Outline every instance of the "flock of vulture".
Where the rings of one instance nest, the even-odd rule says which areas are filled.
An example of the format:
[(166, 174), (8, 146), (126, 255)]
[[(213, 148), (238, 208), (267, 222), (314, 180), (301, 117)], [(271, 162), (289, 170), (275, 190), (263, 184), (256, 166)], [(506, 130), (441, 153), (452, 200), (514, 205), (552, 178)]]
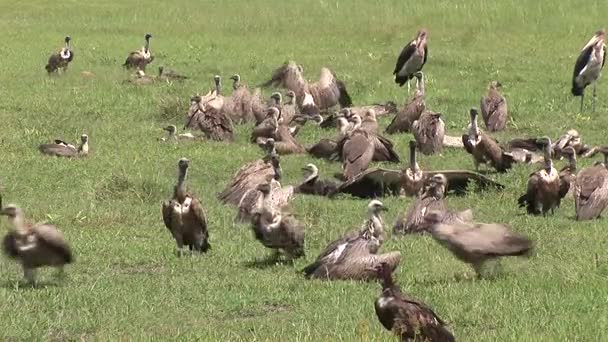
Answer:
[[(380, 252), (383, 242), (387, 239), (382, 212), (388, 210), (379, 199), (385, 196), (407, 196), (416, 198), (393, 224), (393, 236), (425, 232), (452, 252), (456, 258), (471, 265), (480, 278), (484, 275), (484, 264), (489, 260), (507, 256), (528, 256), (533, 249), (532, 242), (505, 224), (474, 222), (472, 210), (450, 211), (444, 200), (446, 195), (493, 188), (499, 191), (505, 187), (479, 172), (480, 163), (499, 172), (507, 172), (517, 163), (539, 163), (539, 169), (529, 176), (527, 187), (517, 203), (531, 215), (551, 215), (568, 195), (574, 199), (577, 220), (597, 219), (608, 204), (608, 147), (585, 146), (576, 130), (570, 130), (554, 142), (547, 137), (515, 139), (500, 145), (489, 133), (504, 130), (508, 122), (507, 104), (498, 81), (491, 82), (486, 96), (481, 99), (480, 111), (486, 131), (478, 126), (478, 109), (470, 109), (470, 125), (462, 137), (447, 137), (442, 114), (426, 109), (423, 67), (428, 59), (427, 30), (422, 30), (401, 50), (393, 74), (399, 87), (416, 80), (414, 94), (400, 109), (392, 102), (355, 108), (343, 82), (329, 68), (322, 68), (318, 82), (310, 83), (304, 78), (302, 66), (291, 61), (278, 68), (267, 82), (253, 90), (244, 85), (238, 73), (232, 76), (232, 95), (224, 95), (220, 76), (214, 77), (215, 88), (205, 94), (192, 97), (184, 126), (202, 134), (178, 133), (175, 125), (166, 126), (167, 136), (161, 141), (204, 140), (233, 141), (233, 124), (254, 123), (250, 142), (260, 146), (264, 156), (241, 167), (218, 197), (221, 202), (237, 208), (234, 224), (249, 224), (256, 240), (275, 252), (277, 260), (289, 261), (305, 256), (305, 226), (290, 209), (290, 199), (301, 194), (334, 197), (344, 194), (368, 199), (367, 217), (361, 227), (348, 232), (329, 243), (313, 262), (302, 270), (305, 277), (326, 280), (379, 280), (383, 289), (375, 304), (376, 314), (384, 327), (405, 340), (454, 341), (454, 337), (443, 320), (426, 304), (403, 293), (391, 277), (401, 260), (400, 251)], [(35, 268), (53, 265), (61, 269), (73, 260), (70, 247), (56, 227), (47, 223), (27, 224), (23, 210), (14, 205), (3, 206), (0, 199), (0, 214), (8, 217), (13, 227), (3, 240), (4, 253), (22, 264), (26, 282), (34, 282)], [(186, 181), (190, 160), (183, 158), (178, 161), (178, 175), (172, 197), (162, 204), (162, 218), (176, 243), (178, 255), (204, 253), (210, 250), (208, 219), (203, 204), (188, 189)], [(585, 88), (592, 84), (594, 89), (605, 59), (605, 32), (601, 30), (584, 46), (575, 66), (572, 82), (572, 95), (583, 97)], [(304, 179), (297, 185), (282, 185), (281, 157), (299, 153), (342, 163), (343, 171), (335, 180), (321, 178), (318, 167), (311, 163), (303, 167)], [(416, 159), (417, 153), (436, 154), (446, 148), (463, 148), (472, 157), (476, 170), (422, 170)], [(136, 69), (135, 84), (182, 80), (187, 77), (161, 67), (155, 76), (145, 75), (146, 66), (155, 59), (150, 50), (151, 34), (145, 34), (145, 46), (129, 54), (124, 66)], [(409, 162), (397, 170), (369, 167), (373, 161), (400, 163), (401, 159), (387, 135), (411, 132), (414, 138), (409, 144)], [(59, 140), (39, 146), (42, 153), (62, 157), (82, 157), (88, 154), (88, 136), (83, 134), (77, 146)], [(298, 130), (309, 122), (321, 128), (338, 130), (334, 139), (324, 139), (307, 148), (297, 141)], [(66, 70), (74, 55), (70, 47), (70, 37), (65, 37), (65, 47), (50, 57), (46, 69), (51, 74)], [(605, 160), (577, 171), (576, 158), (591, 157), (600, 152)], [(262, 98), (262, 88), (286, 88), (285, 102), (280, 92), (272, 93), (268, 102)], [(377, 120), (378, 116), (393, 116), (382, 135)], [(560, 171), (555, 168), (554, 161), (565, 157), (568, 162)]]

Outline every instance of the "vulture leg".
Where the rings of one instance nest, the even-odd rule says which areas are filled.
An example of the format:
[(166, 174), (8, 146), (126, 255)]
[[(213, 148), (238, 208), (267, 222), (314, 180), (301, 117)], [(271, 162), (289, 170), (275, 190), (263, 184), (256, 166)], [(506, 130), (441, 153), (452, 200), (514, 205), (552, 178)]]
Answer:
[(472, 265), (476, 273), (478, 279), (483, 279), (483, 262), (479, 261), (480, 262), (473, 263), (473, 265)]
[(176, 252), (177, 256), (180, 257), (184, 256), (186, 253), (187, 248), (185, 248), (181, 234), (173, 234), (174, 238), (175, 238), (177, 247)]
[(597, 94), (596, 93), (596, 82), (594, 82), (593, 87), (593, 97), (592, 108), (592, 112), (596, 113), (595, 112), (595, 107)]
[(55, 277), (60, 280), (65, 278), (66, 274), (64, 270), (64, 269), (63, 265), (57, 267), (57, 272), (55, 273)]
[(584, 94), (582, 94), (581, 97), (580, 111), (582, 114), (583, 110), (583, 106)]
[(23, 271), (24, 269), (24, 279), (27, 284), (34, 284), (35, 282), (35, 270), (24, 266)]

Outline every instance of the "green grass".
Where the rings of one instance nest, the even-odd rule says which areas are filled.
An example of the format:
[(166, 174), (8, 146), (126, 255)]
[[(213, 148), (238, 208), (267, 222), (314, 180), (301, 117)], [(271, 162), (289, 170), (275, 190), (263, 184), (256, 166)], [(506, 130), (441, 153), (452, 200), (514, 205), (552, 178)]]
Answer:
[[(497, 135), (497, 139), (542, 134), (554, 137), (575, 126), (588, 144), (605, 144), (608, 87), (600, 81), (597, 113), (578, 113), (578, 100), (569, 95), (572, 67), (580, 48), (605, 21), (606, 1), (502, 1), (481, 3), (474, 1), (283, 1), (273, 0), (191, 1), (89, 1), (85, 2), (33, 0), (28, 2), (4, 1), (0, 3), (0, 31), (3, 35), (0, 92), (0, 173), (5, 201), (21, 204), (32, 219), (55, 222), (74, 246), (77, 262), (68, 268), (69, 279), (58, 284), (47, 270), (38, 275), (43, 285), (35, 289), (19, 287), (20, 267), (6, 259), (0, 260), (0, 335), (2, 340), (45, 340), (192, 339), (215, 341), (342, 341), (395, 340), (378, 322), (372, 305), (380, 290), (375, 283), (305, 281), (296, 271), (311, 261), (327, 242), (363, 222), (365, 200), (297, 197), (292, 207), (307, 227), (307, 257), (291, 266), (280, 265), (262, 269), (248, 266), (271, 253), (254, 240), (248, 227), (233, 228), (231, 222), (236, 210), (220, 205), (215, 197), (241, 165), (261, 156), (258, 148), (247, 143), (250, 126), (237, 127), (237, 143), (158, 144), (162, 125), (182, 123), (185, 112), (163, 111), (161, 105), (186, 102), (193, 93), (208, 91), (217, 72), (226, 78), (237, 71), (250, 86), (260, 83), (278, 66), (291, 58), (304, 65), (308, 79), (315, 79), (321, 66), (328, 66), (344, 79), (357, 105), (388, 100), (404, 101), (404, 90), (393, 83), (391, 73), (398, 53), (421, 26), (429, 29), (430, 58), (426, 66), (428, 107), (444, 113), (449, 134), (460, 135), (466, 126), (470, 106), (477, 106), (489, 80), (498, 79), (503, 83), (512, 119), (509, 131)], [(533, 167), (517, 166), (513, 171), (495, 178), (508, 186), (504, 193), (491, 192), (447, 199), (452, 208), (473, 208), (478, 221), (507, 223), (535, 240), (537, 253), (531, 260), (503, 260), (503, 276), (494, 280), (455, 280), (474, 273), (427, 236), (388, 240), (382, 250), (400, 250), (404, 258), (396, 276), (405, 291), (429, 303), (450, 324), (459, 341), (518, 341), (603, 340), (608, 330), (608, 260), (604, 220), (580, 223), (573, 220), (573, 204), (570, 199), (550, 218), (524, 216), (515, 204)], [(188, 185), (201, 199), (208, 210), (213, 251), (200, 258), (175, 258), (173, 241), (161, 222), (160, 203), (171, 194), (178, 159), (184, 155), (193, 161)], [(187, 83), (136, 88), (122, 83), (129, 75), (120, 67), (128, 52), (140, 46), (145, 32), (153, 33), (151, 48), (156, 57), (151, 70), (162, 64), (193, 76)], [(85, 131), (91, 138), (91, 157), (77, 161), (41, 157), (36, 145), (58, 137), (72, 141)], [(72, 35), (75, 58), (67, 75), (49, 79), (43, 68), (50, 52), (59, 47), (65, 34)], [(472, 159), (462, 151), (446, 150), (442, 156), (420, 157), (424, 169), (473, 167)], [(285, 184), (298, 182), (302, 165), (314, 160), (304, 155), (283, 157)], [(408, 207), (412, 199), (388, 198), (387, 230), (400, 212)], [(307, 145), (332, 134), (307, 126), (298, 137)], [(391, 136), (400, 154), (405, 158), (410, 135)], [(339, 165), (316, 161), (326, 178), (340, 169)], [(83, 78), (81, 71), (94, 72), (95, 78)]]

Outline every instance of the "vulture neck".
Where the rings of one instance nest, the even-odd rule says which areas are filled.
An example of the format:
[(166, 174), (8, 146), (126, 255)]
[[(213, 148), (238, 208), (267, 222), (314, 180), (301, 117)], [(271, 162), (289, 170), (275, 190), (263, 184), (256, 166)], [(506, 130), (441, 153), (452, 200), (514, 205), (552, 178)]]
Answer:
[(410, 148), (410, 168), (414, 174), (418, 169), (418, 167), (416, 157), (416, 147), (415, 145), (411, 145)]
[(177, 183), (175, 187), (174, 196), (176, 198), (180, 201), (184, 200), (186, 196), (186, 192), (185, 181), (187, 174), (187, 168), (180, 168)]
[[(569, 166), (572, 173), (575, 173), (577, 168), (577, 161), (576, 154), (572, 154), (574, 155), (569, 156)], [(606, 155), (605, 157), (605, 162), (606, 160)]]
[(220, 79), (216, 79), (215, 81), (216, 91), (216, 96), (222, 95), (221, 94), (221, 81)]
[(78, 152), (85, 155), (88, 154), (89, 149), (88, 142), (89, 141), (86, 141), (82, 143), (81, 144), (79, 147)]
[(544, 166), (547, 173), (551, 173), (551, 172), (553, 168), (553, 162), (551, 158), (551, 146), (549, 143), (546, 148), (545, 146), (544, 161)]
[(475, 138), (473, 139), (477, 140), (479, 135), (479, 131), (477, 123), (477, 115), (475, 114), (471, 114), (471, 124), (469, 133), (470, 137)]
[(431, 190), (431, 194), (434, 198), (438, 199), (442, 199), (444, 196), (444, 194), (445, 190), (444, 185), (437, 184), (433, 186)]
[(144, 48), (144, 52), (147, 53), (149, 52), (149, 44), (150, 46), (149, 38), (147, 38), (145, 42)]
[(305, 178), (304, 183), (315, 182), (318, 177), (318, 170), (313, 169), (307, 177)]
[(240, 81), (238, 78), (234, 80), (233, 86), (233, 90), (237, 90), (240, 86)]
[(425, 85), (424, 76), (423, 76), (419, 78), (418, 88), (417, 88), (420, 92), (420, 96), (424, 95), (425, 91)]

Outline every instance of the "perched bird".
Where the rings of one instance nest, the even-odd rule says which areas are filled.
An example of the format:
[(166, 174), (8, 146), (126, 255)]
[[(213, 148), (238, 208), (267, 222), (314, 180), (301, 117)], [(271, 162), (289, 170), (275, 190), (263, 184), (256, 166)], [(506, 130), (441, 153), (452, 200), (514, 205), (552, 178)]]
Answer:
[(66, 35), (65, 40), (65, 47), (62, 48), (57, 52), (51, 55), (48, 60), (47, 65), (44, 67), (50, 76), (52, 72), (56, 72), (61, 68), (63, 72), (67, 71), (68, 65), (73, 59), (74, 55), (72, 50), (70, 48), (70, 43), (71, 37)]
[(169, 126), (162, 128), (167, 132), (167, 136), (166, 138), (162, 138), (159, 140), (164, 141), (169, 141), (188, 140), (195, 140), (199, 138), (195, 136), (191, 133), (185, 133), (177, 134), (177, 127), (174, 125), (169, 125)]
[(436, 174), (430, 178), (428, 187), (422, 196), (413, 203), (404, 215), (400, 215), (393, 226), (393, 232), (397, 234), (403, 234), (420, 233), (424, 231), (424, 217), (429, 211), (434, 210), (441, 212), (443, 214), (442, 221), (446, 223), (471, 221), (473, 217), (472, 210), (467, 210), (460, 212), (453, 212), (449, 211), (444, 201), (444, 198), (447, 186), (447, 178), (442, 174)]
[(261, 191), (263, 195), (262, 206), (261, 210), (254, 213), (251, 222), (251, 227), (254, 233), (255, 238), (259, 241), (266, 247), (276, 251), (277, 257), (281, 250), (285, 252), (290, 260), (305, 256), (305, 226), (294, 217), (290, 212), (280, 209), (275, 209), (272, 204), (271, 187), (270, 183), (264, 183), (257, 186), (257, 190)]
[(88, 135), (82, 134), (80, 143), (77, 147), (73, 145), (65, 143), (64, 141), (58, 139), (53, 142), (55, 143), (45, 144), (41, 144), (38, 150), (44, 154), (56, 156), (61, 157), (66, 157), (70, 158), (77, 157), (83, 157), (88, 155), (89, 150), (89, 146), (88, 144), (89, 140)]
[(145, 43), (143, 47), (139, 50), (134, 51), (129, 54), (123, 66), (128, 69), (135, 68), (140, 70), (145, 71), (146, 66), (154, 60), (154, 56), (151, 53), (149, 48), (150, 42), (151, 34), (147, 33), (145, 36)]
[(411, 80), (416, 72), (421, 71), (428, 58), (427, 38), (428, 34), (426, 30), (422, 29), (417, 34), (416, 38), (410, 42), (404, 47), (399, 56), (393, 73), (395, 76), (395, 82), (401, 86), (407, 82), (408, 87), (408, 94), (410, 91), (410, 87), (409, 80)]
[(506, 99), (504, 97), (499, 91), (500, 87), (502, 87), (501, 83), (497, 81), (491, 81), (488, 87), (488, 92), (486, 96), (482, 97), (480, 106), (483, 119), (487, 129), (489, 132), (501, 131), (505, 129), (508, 116)]
[(413, 96), (395, 116), (385, 130), (386, 134), (393, 134), (403, 132), (409, 132), (413, 122), (419, 119), (421, 115), (426, 109), (425, 98), (424, 78), (422, 71), (418, 71), (414, 75), (418, 80), (418, 85)]
[(331, 181), (319, 179), (319, 171), (317, 166), (311, 163), (312, 164), (308, 164), (302, 169), (304, 173), (304, 179), (301, 184), (297, 186), (293, 192), (306, 194), (323, 196), (327, 196), (331, 194), (335, 191), (337, 187), (337, 183)]
[(319, 114), (320, 111), (326, 110), (339, 104), (342, 107), (348, 107), (352, 106), (352, 101), (343, 81), (339, 80), (333, 72), (327, 68), (322, 68), (319, 80), (311, 84), (307, 82), (303, 75), (303, 68), (292, 61), (290, 61), (274, 71), (271, 79), (263, 84), (262, 87), (275, 86), (283, 87), (294, 92), (296, 96), (296, 102), (302, 114), (310, 115)]
[(64, 265), (72, 263), (74, 259), (69, 245), (60, 231), (53, 225), (45, 223), (27, 224), (23, 210), (17, 206), (11, 204), (0, 209), (0, 215), (7, 216), (12, 228), (4, 237), (2, 247), (3, 253), (8, 257), (16, 260), (23, 266), (24, 278), (27, 283), (35, 283), (35, 270), (41, 267), (48, 266), (57, 267), (59, 271), (58, 275), (62, 275)]
[(545, 137), (538, 142), (543, 144), (545, 148), (544, 161), (544, 168), (531, 174), (528, 180), (526, 193), (519, 197), (518, 201), (519, 207), (526, 207), (528, 213), (536, 215), (545, 215), (550, 212), (553, 213), (555, 209), (558, 205), (560, 200), (560, 179), (559, 174), (553, 165), (551, 157), (552, 146), (549, 138)]
[(420, 116), (419, 119), (412, 123), (411, 129), (416, 140), (420, 152), (426, 155), (430, 155), (442, 151), (445, 132), (445, 124), (441, 118), (442, 114), (428, 111), (424, 111)]
[(453, 335), (449, 330), (446, 323), (426, 304), (403, 293), (398, 285), (394, 282), (390, 265), (383, 263), (375, 267), (378, 278), (382, 286), (382, 291), (375, 303), (375, 311), (378, 319), (385, 329), (392, 331), (395, 335), (399, 336), (401, 341), (421, 341), (444, 342), (452, 342), (456, 340)]
[(599, 150), (604, 154), (604, 162), (596, 164), (590, 167), (585, 168), (578, 173), (573, 187), (573, 196), (575, 200), (575, 205), (576, 219), (581, 221), (594, 219), (599, 217), (608, 205), (608, 148), (604, 147)]
[(173, 80), (182, 81), (188, 79), (189, 77), (180, 74), (172, 70), (167, 69), (163, 66), (159, 66), (158, 71), (158, 78), (164, 80)]
[(533, 245), (530, 239), (514, 232), (507, 225), (494, 223), (494, 224), (464, 222), (442, 223), (442, 214), (432, 211), (426, 213), (425, 220), (430, 224), (426, 226), (428, 231), (433, 237), (438, 242), (452, 252), (456, 258), (471, 265), (477, 273), (478, 277), (482, 277), (483, 266), (486, 261), (506, 256), (528, 256), (532, 250)]
[(174, 190), (172, 198), (162, 203), (162, 212), (164, 224), (170, 232), (175, 240), (177, 245), (177, 252), (178, 256), (182, 256), (185, 252), (186, 246), (190, 251), (204, 253), (210, 249), (207, 215), (200, 201), (187, 191), (185, 181), (189, 165), (189, 160), (185, 158), (181, 158), (178, 163), (178, 178)]
[(605, 36), (606, 34), (604, 29), (603, 29), (596, 32), (586, 45), (582, 49), (576, 61), (573, 74), (571, 93), (575, 96), (581, 96), (581, 112), (583, 111), (584, 89), (591, 84), (593, 84), (593, 111), (595, 111), (596, 89), (596, 82), (599, 78), (605, 62), (606, 55)]
[(479, 171), (479, 164), (489, 164), (499, 172), (505, 172), (512, 167), (514, 162), (513, 155), (503, 150), (496, 141), (488, 136), (478, 128), (477, 121), (478, 112), (474, 107), (470, 111), (470, 123), (468, 131), (468, 134), (462, 135), (462, 141), (467, 152), (473, 156), (476, 170)]

